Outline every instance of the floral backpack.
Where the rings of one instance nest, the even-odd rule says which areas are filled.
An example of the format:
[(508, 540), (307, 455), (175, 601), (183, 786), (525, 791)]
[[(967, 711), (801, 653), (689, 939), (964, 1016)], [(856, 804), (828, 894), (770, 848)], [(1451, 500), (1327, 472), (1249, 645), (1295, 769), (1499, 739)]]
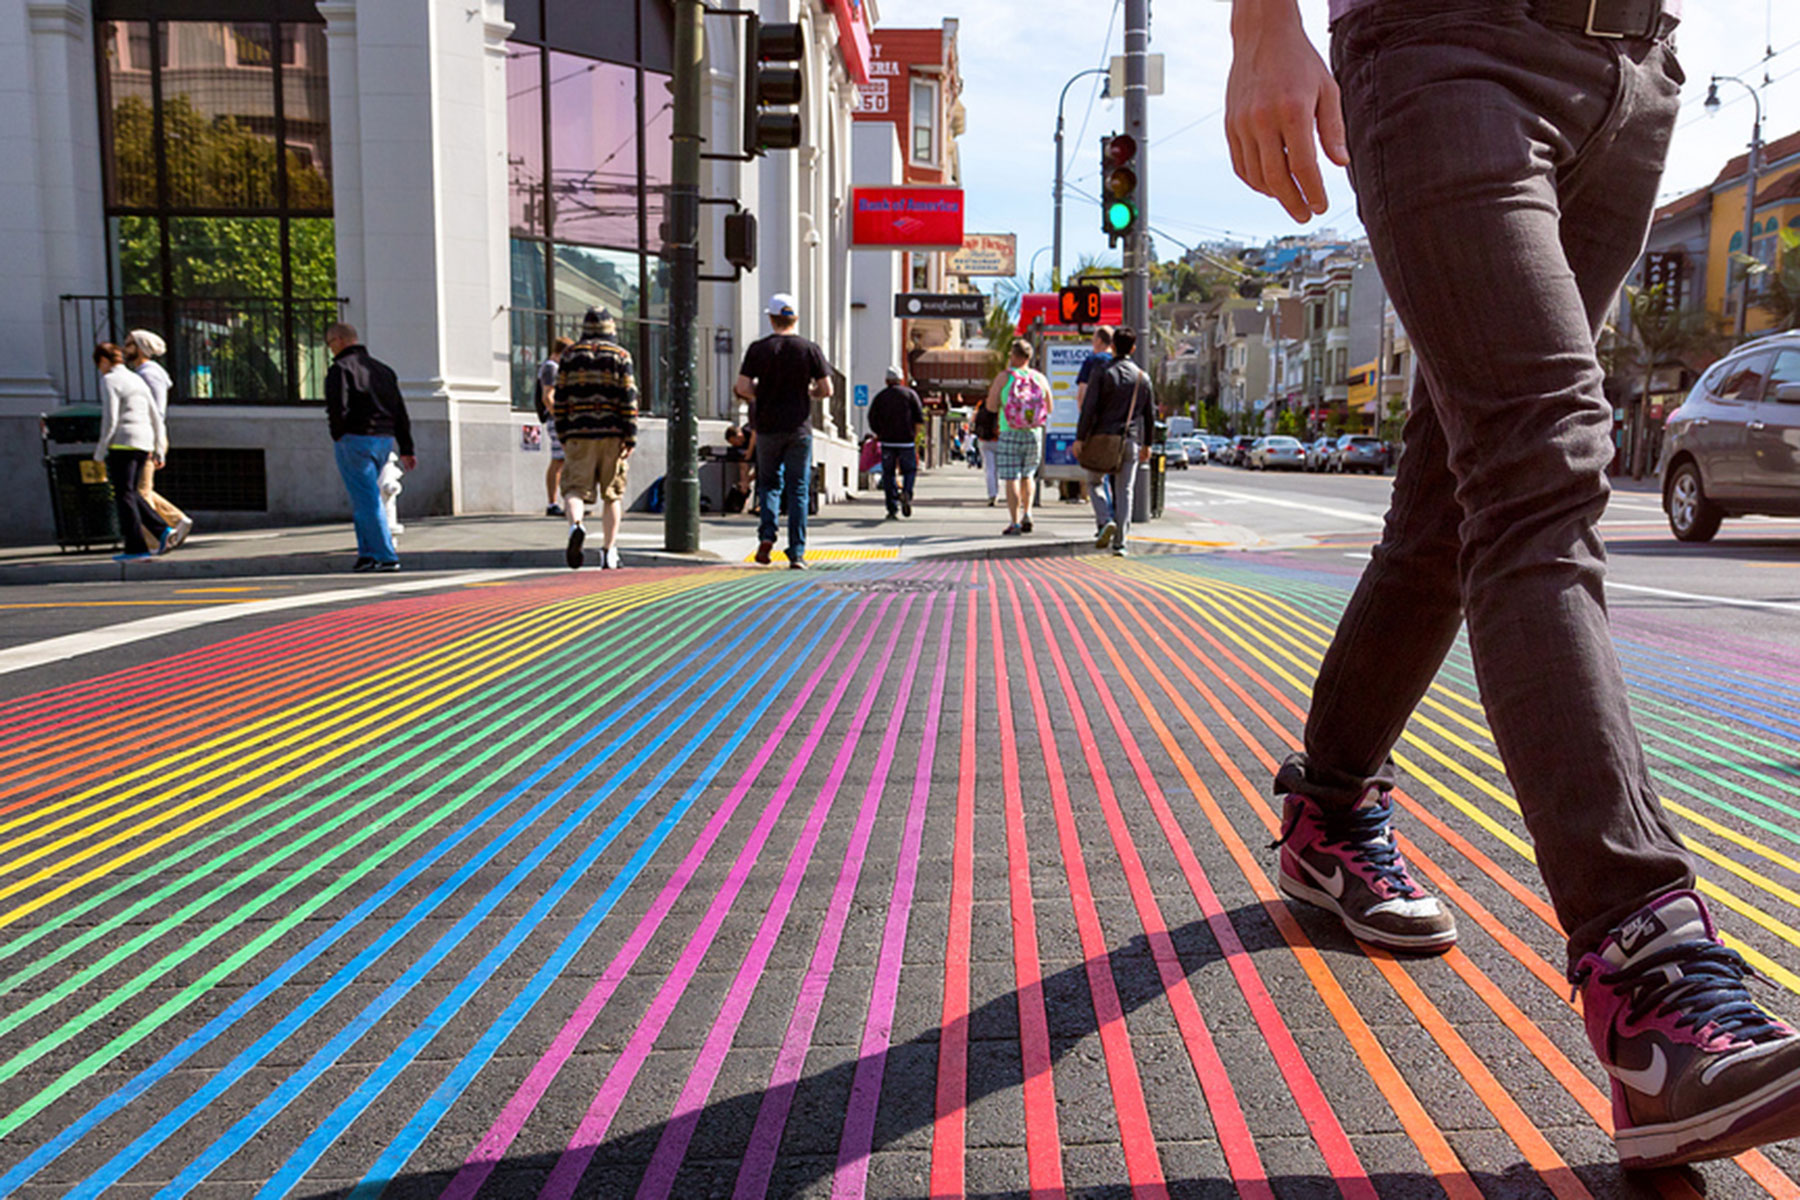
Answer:
[(1009, 428), (1027, 430), (1040, 428), (1047, 423), (1051, 407), (1051, 393), (1043, 376), (1030, 368), (1012, 370), (1012, 377), (1004, 398), (1003, 411)]

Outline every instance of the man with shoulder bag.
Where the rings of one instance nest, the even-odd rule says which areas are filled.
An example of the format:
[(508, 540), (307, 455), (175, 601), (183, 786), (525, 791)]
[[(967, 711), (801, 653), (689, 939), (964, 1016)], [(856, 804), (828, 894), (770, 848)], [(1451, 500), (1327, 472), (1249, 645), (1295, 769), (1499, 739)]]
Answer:
[(1125, 556), (1132, 511), (1134, 481), (1138, 464), (1150, 461), (1150, 412), (1155, 399), (1147, 375), (1129, 358), (1135, 346), (1135, 331), (1122, 326), (1113, 332), (1114, 359), (1089, 381), (1080, 409), (1073, 452), (1078, 464), (1088, 471), (1089, 491), (1097, 525), (1096, 548), (1111, 548), (1114, 556)]

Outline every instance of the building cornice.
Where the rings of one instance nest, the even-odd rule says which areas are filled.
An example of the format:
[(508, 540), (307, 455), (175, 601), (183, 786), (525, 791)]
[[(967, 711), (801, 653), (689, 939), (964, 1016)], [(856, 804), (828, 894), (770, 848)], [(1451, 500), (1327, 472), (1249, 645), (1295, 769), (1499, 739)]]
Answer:
[(89, 6), (74, 0), (35, 0), (26, 4), (29, 31), (34, 34), (58, 34), (74, 38), (82, 37), (87, 27), (87, 15)]

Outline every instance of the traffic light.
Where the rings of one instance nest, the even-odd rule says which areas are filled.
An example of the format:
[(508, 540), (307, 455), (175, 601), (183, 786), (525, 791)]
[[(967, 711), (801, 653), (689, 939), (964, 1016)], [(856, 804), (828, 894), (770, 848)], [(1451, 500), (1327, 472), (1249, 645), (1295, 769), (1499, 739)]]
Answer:
[(737, 271), (754, 271), (757, 264), (757, 223), (753, 212), (743, 211), (726, 215), (724, 222), (724, 242), (725, 258)]
[(1079, 326), (1096, 325), (1100, 323), (1100, 291), (1098, 287), (1087, 285), (1076, 285), (1060, 288), (1058, 309), (1059, 323), (1064, 326)]
[(786, 109), (800, 104), (803, 97), (803, 73), (798, 66), (764, 64), (794, 64), (804, 59), (805, 33), (798, 23), (764, 23), (754, 16), (748, 17), (745, 44), (743, 153), (753, 155), (768, 150), (794, 149), (802, 142), (801, 114)]
[(1137, 140), (1129, 134), (1114, 134), (1102, 140), (1101, 201), (1102, 228), (1109, 240), (1109, 246), (1135, 232), (1139, 215), (1139, 178), (1137, 164), (1139, 149)]

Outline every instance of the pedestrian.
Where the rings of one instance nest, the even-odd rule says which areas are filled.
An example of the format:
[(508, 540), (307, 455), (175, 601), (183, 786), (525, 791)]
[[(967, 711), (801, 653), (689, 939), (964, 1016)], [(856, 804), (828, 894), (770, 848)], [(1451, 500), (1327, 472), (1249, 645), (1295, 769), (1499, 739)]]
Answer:
[(167, 407), (172, 381), (166, 369), (157, 360), (167, 351), (164, 339), (150, 330), (131, 330), (122, 346), (126, 365), (139, 374), (151, 391), (164, 441), (144, 463), (140, 481), (140, 491), (166, 524), (173, 528), (167, 549), (173, 550), (186, 540), (194, 523), (181, 509), (154, 490), (155, 473), (165, 462), (168, 454), (167, 433)]
[(1035, 478), (1042, 462), (1041, 431), (1049, 415), (1051, 391), (1047, 378), (1030, 366), (1034, 351), (1029, 341), (1015, 339), (1009, 353), (1009, 365), (991, 384), (983, 407), (999, 416), (1000, 432), (995, 454), (998, 479), (1005, 484), (1010, 521), (1002, 534), (1015, 535), (1032, 532), (1031, 507)]
[(1084, 358), (1076, 379), (1078, 406), (1086, 403), (1089, 384), (1095, 375), (1106, 368), (1114, 359), (1115, 349), (1113, 328), (1101, 324), (1093, 331), (1090, 353)]
[(1107, 339), (1117, 358), (1108, 355), (1104, 364), (1085, 386), (1072, 451), (1078, 463), (1088, 468), (1089, 493), (1096, 521), (1096, 548), (1111, 548), (1114, 556), (1126, 556), (1135, 477), (1139, 463), (1149, 462), (1154, 394), (1148, 377), (1130, 357), (1135, 345), (1135, 331), (1123, 326)]
[(565, 453), (560, 484), (569, 530), (564, 559), (572, 570), (584, 563), (585, 505), (600, 503), (602, 544), (600, 564), (603, 569), (617, 569), (622, 565), (616, 543), (622, 517), (629, 462), (637, 437), (638, 395), (631, 355), (617, 340), (616, 320), (604, 309), (589, 309), (584, 316), (581, 338), (563, 351), (555, 384), (553, 402), (554, 422)]
[(750, 403), (750, 424), (754, 434), (760, 519), (756, 562), (769, 565), (777, 533), (777, 505), (784, 505), (788, 519), (789, 541), (787, 552), (790, 569), (804, 569), (812, 462), (811, 425), (813, 398), (829, 398), (833, 391), (830, 368), (820, 347), (797, 333), (797, 314), (793, 296), (779, 292), (769, 300), (768, 314), (772, 332), (748, 347), (734, 386), (734, 393)]
[(754, 474), (752, 434), (745, 428), (734, 424), (727, 427), (724, 432), (727, 448), (724, 461), (731, 466), (733, 482), (727, 493), (724, 504), (724, 512), (734, 515), (743, 512), (752, 493)]
[(354, 326), (337, 322), (326, 329), (325, 342), (335, 358), (325, 380), (328, 425), (334, 444), (336, 461), (350, 499), (357, 543), (357, 558), (353, 568), (357, 572), (392, 572), (401, 569), (380, 493), (380, 475), (390, 455), (397, 452), (402, 470), (413, 471), (416, 463), (408, 413), (393, 370), (369, 354)]
[(900, 514), (911, 517), (917, 470), (917, 435), (926, 418), (919, 395), (904, 383), (904, 376), (898, 367), (889, 366), (885, 374), (885, 387), (872, 398), (868, 412), (868, 427), (879, 440), (884, 494), (888, 519), (897, 519)]
[[(124, 365), (124, 351), (115, 344), (103, 342), (95, 347), (92, 360), (101, 373), (102, 425), (92, 458), (105, 464), (124, 548), (115, 561), (136, 561), (167, 551), (173, 531), (144, 496), (139, 483), (143, 469), (166, 437), (162, 430), (162, 417), (155, 404), (151, 389), (141, 377)], [(152, 552), (146, 533), (158, 542)]]
[(989, 409), (985, 402), (976, 406), (973, 419), (974, 459), (984, 470), (988, 506), (993, 507), (997, 504), (999, 492), (998, 462), (999, 414)]
[(1314, 126), (1331, 160), (1348, 165), (1376, 263), (1420, 363), (1384, 533), (1345, 612), (1314, 688), (1303, 748), (1275, 777), (1284, 805), (1279, 881), (1288, 894), (1333, 911), (1363, 940), (1397, 949), (1440, 950), (1455, 941), (1453, 917), (1411, 877), (1390, 833), (1391, 749), (1466, 619), (1486, 712), (1568, 944), (1569, 977), (1581, 996), (1590, 1043), (1612, 1081), (1615, 1142), (1624, 1166), (1649, 1167), (1720, 1157), (1800, 1133), (1800, 1034), (1763, 1011), (1747, 990), (1748, 965), (1721, 942), (1694, 884), (1693, 860), (1661, 807), (1633, 726), (1606, 615), (1599, 519), (1607, 506), (1611, 419), (1595, 342), (1644, 243), (1684, 79), (1667, 38), (1676, 21), (1671, 0), (1512, 0), (1504, 4), (1403, 0), (1333, 0), (1334, 81), (1307, 38), (1292, 0), (1236, 0), (1226, 123), (1236, 173), (1300, 220), (1328, 211), (1314, 148)]
[(552, 405), (561, 357), (574, 342), (572, 338), (560, 335), (552, 342), (550, 354), (538, 367), (534, 391), (534, 402), (539, 422), (548, 440), (550, 451), (550, 460), (546, 467), (545, 480), (547, 502), (545, 512), (546, 516), (563, 516), (564, 511), (559, 502), (560, 492), (560, 479), (564, 465), (565, 453), (555, 427)]

